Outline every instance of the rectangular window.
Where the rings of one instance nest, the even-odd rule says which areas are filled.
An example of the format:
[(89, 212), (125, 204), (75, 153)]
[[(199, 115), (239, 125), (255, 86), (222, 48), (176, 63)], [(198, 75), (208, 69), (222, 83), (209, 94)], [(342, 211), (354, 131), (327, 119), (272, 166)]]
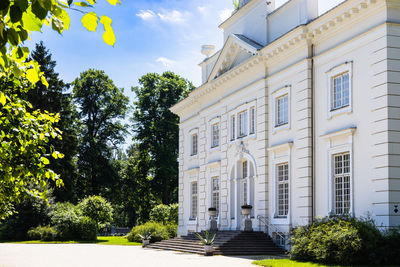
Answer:
[(289, 207), (289, 174), (288, 163), (283, 163), (285, 164), (281, 164), (277, 165), (277, 170), (276, 168), (277, 176), (277, 203), (278, 201), (277, 210), (278, 216), (286, 216), (288, 215)]
[(332, 78), (332, 88), (331, 97), (332, 101), (331, 106), (331, 110), (339, 109), (343, 107), (349, 106), (349, 73), (347, 72), (342, 74), (341, 74)]
[(243, 203), (241, 204), (249, 204), (248, 201), (248, 194), (247, 192), (248, 188), (247, 190), (248, 186), (246, 179), (244, 182), (243, 180)]
[(219, 178), (217, 177), (213, 177), (212, 180), (212, 207), (215, 207), (217, 210), (218, 213), (219, 209)]
[(197, 217), (198, 197), (197, 182), (193, 182), (191, 185), (191, 213), (190, 218), (192, 219), (196, 219)]
[(219, 146), (219, 124), (217, 123), (212, 125), (212, 142), (211, 146), (212, 148), (215, 147)]
[(236, 127), (235, 126), (236, 120), (235, 115), (232, 115), (231, 118), (231, 140), (234, 140), (235, 138)]
[(242, 137), (247, 135), (247, 111), (244, 111), (238, 114), (239, 119), (238, 132), (238, 137)]
[(289, 106), (288, 100), (289, 101), (288, 95), (284, 95), (284, 96), (277, 98), (276, 103), (276, 126), (280, 126), (286, 124), (288, 124)]
[(242, 173), (243, 177), (241, 178), (247, 178), (248, 174), (248, 166), (247, 161), (243, 161), (242, 164)]
[(340, 215), (349, 214), (350, 210), (350, 196), (351, 198), (350, 183), (351, 174), (350, 165), (350, 153), (344, 153), (342, 154), (338, 154), (333, 156), (334, 171), (333, 175), (334, 185), (334, 200), (335, 214)]
[(255, 109), (256, 108), (252, 107), (250, 109), (250, 134), (254, 134), (255, 132)]
[(198, 136), (197, 134), (193, 134), (192, 136), (191, 145), (191, 155), (197, 155), (198, 151)]

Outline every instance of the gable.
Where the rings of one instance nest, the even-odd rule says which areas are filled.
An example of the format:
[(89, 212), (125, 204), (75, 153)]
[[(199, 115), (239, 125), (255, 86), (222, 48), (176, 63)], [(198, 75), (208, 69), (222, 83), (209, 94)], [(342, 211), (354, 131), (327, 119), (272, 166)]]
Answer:
[(231, 34), (225, 43), (223, 48), (208, 78), (208, 82), (222, 75), (228, 71), (239, 65), (246, 60), (253, 56), (257, 54), (262, 47), (261, 45), (248, 38), (243, 35), (235, 34)]

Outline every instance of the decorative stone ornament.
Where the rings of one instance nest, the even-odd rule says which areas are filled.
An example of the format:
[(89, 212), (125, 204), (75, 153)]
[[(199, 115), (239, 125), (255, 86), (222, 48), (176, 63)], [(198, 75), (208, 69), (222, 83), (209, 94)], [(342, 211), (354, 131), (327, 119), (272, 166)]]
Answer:
[(204, 245), (204, 249), (206, 257), (207, 256), (212, 256), (213, 254), (213, 246), (211, 245)]
[(142, 240), (142, 247), (146, 247), (150, 244), (150, 240), (144, 240), (146, 239)]
[(253, 230), (252, 225), (252, 221), (249, 217), (250, 213), (251, 215), (252, 206), (246, 204), (241, 206), (242, 215), (246, 216), (244, 223), (244, 231), (247, 232), (252, 232)]
[(216, 208), (212, 207), (208, 209), (210, 217), (211, 217), (210, 224), (210, 231), (217, 231), (218, 229), (217, 222), (215, 218), (217, 214), (217, 212)]

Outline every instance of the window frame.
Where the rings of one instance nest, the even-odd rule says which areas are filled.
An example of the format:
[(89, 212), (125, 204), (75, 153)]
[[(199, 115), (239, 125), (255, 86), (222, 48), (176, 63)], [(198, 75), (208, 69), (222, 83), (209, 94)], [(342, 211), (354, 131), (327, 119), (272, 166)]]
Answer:
[[(217, 209), (217, 218), (220, 210), (220, 180), (218, 176), (215, 176), (211, 177), (211, 206)], [(217, 188), (215, 188), (214, 180), (215, 181), (217, 181)]]
[[(287, 218), (290, 208), (290, 203), (289, 199), (290, 193), (290, 185), (289, 162), (283, 162), (275, 165), (276, 187), (276, 212), (275, 216), (279, 218)], [(280, 186), (283, 185), (287, 188), (283, 188), (288, 192), (285, 192), (286, 198), (283, 198), (284, 204), (283, 210), (283, 214), (281, 214), (281, 204), (280, 199), (281, 190)], [(281, 167), (286, 167), (286, 169), (282, 170), (284, 173), (283, 179), (281, 182), (280, 177), (280, 172), (282, 172), (278, 169)]]
[(251, 106), (249, 109), (249, 135), (251, 135), (255, 134), (256, 128), (256, 115), (255, 106)]
[[(198, 210), (199, 212), (198, 205), (199, 204), (198, 197), (198, 182), (196, 181), (194, 181), (190, 183), (190, 213), (189, 220), (197, 220), (198, 216)], [(193, 185), (196, 184), (196, 191), (195, 194), (193, 189), (194, 189)], [(194, 199), (196, 199), (196, 205), (194, 205)], [(194, 208), (195, 206), (196, 208), (196, 213), (195, 215)]]
[[(271, 109), (270, 111), (272, 115), (272, 134), (275, 134), (283, 130), (290, 130), (291, 126), (291, 109), (292, 111), (291, 104), (292, 100), (291, 99), (291, 85), (288, 85), (281, 87), (272, 92), (271, 102)], [(287, 96), (287, 122), (283, 123), (278, 123), (278, 100), (283, 98)]]
[[(275, 123), (275, 128), (280, 127), (289, 123), (289, 96), (290, 95), (286, 94), (276, 98), (276, 103), (275, 108), (276, 106), (275, 115), (276, 116)], [(281, 107), (280, 100), (283, 100), (286, 99), (286, 101), (283, 101), (284, 108), (283, 112), (281, 112), (280, 107)], [(283, 118), (280, 118), (281, 113), (283, 116)]]
[[(191, 156), (196, 156), (198, 153), (198, 133), (195, 133), (191, 134)], [(193, 141), (196, 140), (196, 142)], [(193, 144), (196, 143), (196, 145)], [(195, 137), (197, 138), (194, 138)]]
[[(332, 68), (326, 72), (327, 82), (327, 118), (330, 119), (335, 116), (342, 114), (347, 114), (352, 112), (353, 84), (353, 61), (347, 61), (336, 66)], [(337, 107), (333, 106), (334, 101), (335, 83), (335, 79), (344, 75), (344, 74), (348, 74), (348, 104), (346, 105), (337, 106)], [(341, 91), (342, 101), (343, 99), (343, 88)]]
[[(352, 172), (351, 155), (350, 151), (345, 151), (347, 152), (342, 152), (331, 155), (331, 161), (332, 167), (331, 180), (333, 191), (332, 193), (333, 197), (332, 209), (332, 213), (336, 215), (351, 215), (351, 202), (353, 193), (352, 190)], [(340, 177), (342, 180), (341, 197), (340, 201), (342, 204), (341, 210), (342, 209), (344, 210), (342, 212), (338, 212), (338, 208), (337, 189), (337, 185), (336, 181)], [(347, 190), (349, 191), (348, 196), (348, 201), (347, 199), (348, 204), (347, 213), (343, 204), (345, 204), (345, 190), (344, 186), (346, 182), (348, 184)], [(342, 173), (336, 173), (337, 168), (336, 159), (338, 157), (342, 157), (341, 164)], [(343, 157), (347, 155), (348, 157), (348, 164), (347, 168), (349, 169), (348, 172), (344, 172), (345, 167), (344, 164), (345, 162)], [(344, 181), (347, 176), (348, 181), (347, 182)]]
[[(238, 119), (237, 128), (237, 139), (239, 139), (247, 136), (248, 134), (248, 112), (249, 114), (248, 109), (244, 109), (237, 114)], [(244, 131), (242, 134), (242, 125), (244, 125)], [(243, 123), (242, 120), (242, 114), (244, 114), (243, 119)]]
[[(219, 146), (220, 144), (220, 127), (219, 122), (218, 122), (211, 124), (211, 148), (215, 148)], [(215, 133), (214, 128), (215, 126), (217, 130)]]

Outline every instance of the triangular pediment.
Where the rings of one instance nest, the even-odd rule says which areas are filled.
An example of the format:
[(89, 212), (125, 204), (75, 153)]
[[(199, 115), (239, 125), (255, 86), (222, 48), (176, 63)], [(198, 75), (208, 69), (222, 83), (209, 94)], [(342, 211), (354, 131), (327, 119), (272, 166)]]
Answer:
[(257, 54), (262, 47), (261, 45), (250, 39), (242, 35), (236, 34), (231, 34), (228, 38), (223, 47), (208, 79), (210, 81), (220, 76), (231, 69), (239, 65), (246, 60), (251, 57)]

